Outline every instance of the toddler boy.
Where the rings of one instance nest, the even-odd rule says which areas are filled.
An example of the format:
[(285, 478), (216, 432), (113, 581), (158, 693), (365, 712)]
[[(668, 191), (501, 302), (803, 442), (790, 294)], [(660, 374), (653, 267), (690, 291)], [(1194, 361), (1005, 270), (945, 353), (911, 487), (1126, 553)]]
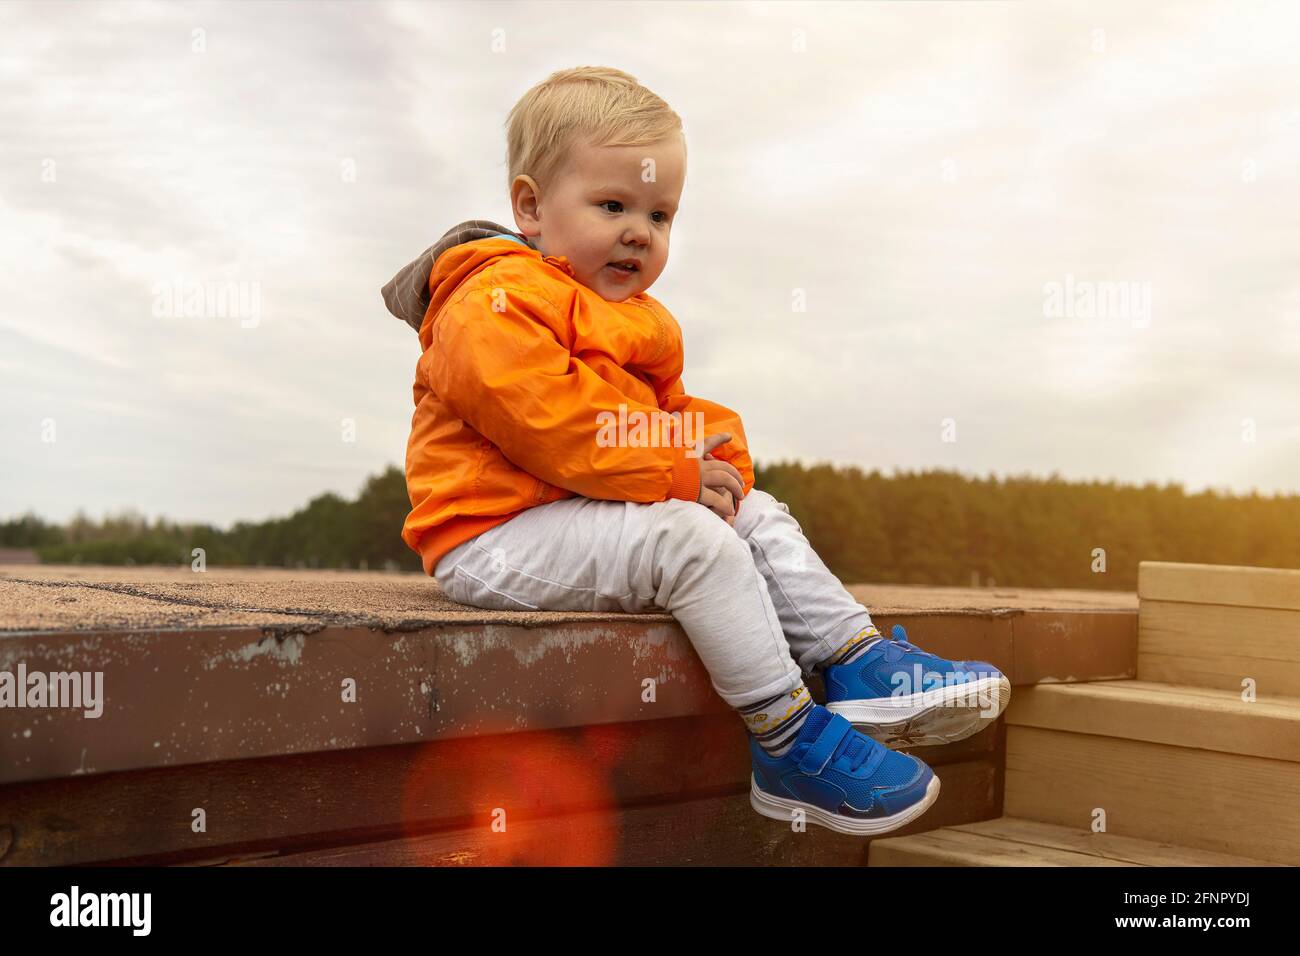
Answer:
[[(685, 392), (682, 332), (670, 313), (646, 292), (664, 270), (684, 183), (687, 153), (680, 119), (663, 100), (617, 69), (585, 67), (557, 72), (527, 92), (508, 116), (508, 184), (517, 232), (483, 219), (459, 223), (383, 288), (387, 307), (419, 332), (422, 355), (417, 366), (406, 473), (412, 507), (401, 534), (448, 596), (459, 603), (499, 610), (668, 611), (681, 623), (721, 697), (739, 713), (750, 735), (752, 806), (763, 815), (789, 822), (797, 809), (807, 820), (848, 834), (873, 835), (899, 828), (924, 813), (938, 796), (939, 780), (923, 762), (885, 746), (937, 744), (968, 737), (993, 721), (1009, 701), (1010, 682), (989, 663), (943, 660), (907, 642), (901, 627), (887, 640), (811, 548), (785, 505), (755, 485), (742, 419), (733, 410)], [(817, 669), (825, 681), (827, 705), (815, 704), (802, 678)]]

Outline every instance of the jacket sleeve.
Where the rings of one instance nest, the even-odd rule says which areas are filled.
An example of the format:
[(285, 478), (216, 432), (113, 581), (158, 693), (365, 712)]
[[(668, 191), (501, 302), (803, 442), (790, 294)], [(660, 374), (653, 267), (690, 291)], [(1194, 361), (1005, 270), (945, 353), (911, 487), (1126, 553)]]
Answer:
[(704, 418), (691, 421), (702, 421), (704, 425), (702, 432), (697, 428), (689, 433), (696, 439), (719, 433), (730, 433), (731, 439), (715, 447), (712, 452), (714, 458), (726, 461), (738, 470), (742, 477), (743, 494), (748, 494), (755, 482), (752, 462), (742, 421), (738, 414), (722, 405), (686, 394), (680, 376), (658, 395), (659, 407), (666, 412), (681, 412), (684, 416), (700, 413)]
[(430, 387), (448, 409), (496, 446), (515, 465), (546, 482), (594, 499), (652, 502), (676, 498), (696, 502), (700, 491), (700, 461), (694, 449), (679, 440), (651, 442), (619, 441), (618, 416), (659, 411), (630, 399), (570, 352), (566, 346), (567, 324), (549, 304), (528, 293), (483, 288), (472, 291), (442, 311), (434, 324), (430, 344), (420, 361)]

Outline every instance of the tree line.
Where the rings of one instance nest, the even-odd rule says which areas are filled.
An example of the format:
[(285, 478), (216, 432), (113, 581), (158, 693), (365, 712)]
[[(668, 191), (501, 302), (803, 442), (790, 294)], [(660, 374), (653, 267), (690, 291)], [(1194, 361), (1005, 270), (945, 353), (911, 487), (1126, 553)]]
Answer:
[[(857, 468), (783, 462), (755, 467), (756, 485), (785, 502), (820, 558), (842, 581), (957, 586), (1052, 587), (1135, 590), (1138, 561), (1156, 560), (1300, 569), (1300, 496), (1231, 495), (1210, 490), (1191, 495), (1177, 485), (1076, 482), (1031, 476), (978, 478), (947, 470), (902, 471), (889, 475)], [(403, 472), (393, 465), (367, 480), (354, 501), (327, 492), (287, 517), (260, 522), (238, 522), (228, 529), (202, 524), (178, 524), (128, 511), (96, 521), (80, 513), (66, 525), (48, 523), (31, 513), (0, 523), (0, 547), (33, 548), (43, 563), (190, 565), (194, 548), (202, 548), (208, 566), (259, 566), (421, 571), (420, 560), (399, 537), (409, 506)]]

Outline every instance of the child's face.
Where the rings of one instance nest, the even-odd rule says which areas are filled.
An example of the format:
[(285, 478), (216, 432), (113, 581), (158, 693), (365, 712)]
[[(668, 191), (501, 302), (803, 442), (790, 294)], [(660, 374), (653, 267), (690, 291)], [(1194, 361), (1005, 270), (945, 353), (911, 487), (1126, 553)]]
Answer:
[[(609, 301), (622, 301), (649, 288), (662, 272), (668, 259), (670, 232), (684, 184), (686, 154), (680, 135), (648, 146), (593, 146), (577, 143), (543, 195), (534, 191), (531, 177), (518, 177), (512, 190), (517, 224), (524, 235), (536, 238), (539, 249), (547, 256), (567, 256), (577, 279)], [(629, 259), (637, 261), (639, 270), (629, 273), (608, 264)]]

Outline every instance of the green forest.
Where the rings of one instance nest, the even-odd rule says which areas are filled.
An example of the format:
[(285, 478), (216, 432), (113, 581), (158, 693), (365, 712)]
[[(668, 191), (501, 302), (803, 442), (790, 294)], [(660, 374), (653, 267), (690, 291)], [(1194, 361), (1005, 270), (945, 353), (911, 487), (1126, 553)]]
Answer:
[[(756, 466), (756, 485), (784, 501), (825, 564), (843, 581), (963, 586), (1052, 587), (1134, 590), (1141, 559), (1300, 569), (1300, 496), (1237, 496), (1211, 491), (1188, 495), (1178, 484), (1141, 486), (1035, 477), (979, 478), (941, 469), (885, 474), (823, 464), (778, 463)], [(94, 521), (82, 514), (63, 527), (29, 514), (0, 523), (0, 547), (34, 549), (43, 563), (190, 565), (193, 548), (203, 548), (208, 567), (251, 566), (421, 571), (419, 559), (399, 537), (409, 506), (402, 470), (392, 466), (367, 480), (354, 501), (324, 493), (290, 516), (256, 523), (240, 522), (228, 529), (153, 521), (131, 512)]]

